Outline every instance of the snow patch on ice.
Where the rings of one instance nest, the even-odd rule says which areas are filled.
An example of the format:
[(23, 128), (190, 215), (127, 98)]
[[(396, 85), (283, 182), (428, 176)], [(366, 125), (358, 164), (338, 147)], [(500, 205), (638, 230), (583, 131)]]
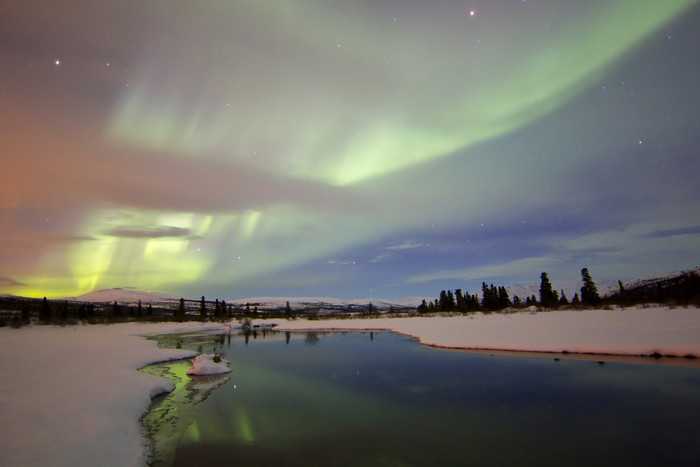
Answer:
[(230, 362), (215, 355), (209, 354), (201, 354), (194, 358), (190, 367), (186, 372), (187, 375), (215, 375), (229, 373), (232, 371), (229, 367)]

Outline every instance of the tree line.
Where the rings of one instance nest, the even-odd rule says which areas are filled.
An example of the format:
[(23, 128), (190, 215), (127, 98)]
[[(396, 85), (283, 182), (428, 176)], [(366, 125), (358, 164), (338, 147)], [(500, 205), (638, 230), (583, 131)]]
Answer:
[(418, 313), (451, 312), (467, 313), (476, 311), (489, 312), (499, 311), (508, 308), (520, 308), (534, 306), (550, 309), (555, 309), (566, 305), (594, 307), (601, 306), (602, 300), (587, 268), (582, 268), (581, 273), (583, 284), (580, 290), (580, 295), (575, 293), (570, 303), (562, 289), (560, 294), (554, 290), (546, 272), (541, 272), (540, 281), (539, 298), (533, 295), (523, 299), (515, 294), (512, 300), (505, 286), (488, 285), (482, 281), (481, 298), (476, 293), (472, 294), (457, 288), (454, 292), (447, 290), (441, 291), (440, 296), (432, 302), (423, 301), (417, 308)]

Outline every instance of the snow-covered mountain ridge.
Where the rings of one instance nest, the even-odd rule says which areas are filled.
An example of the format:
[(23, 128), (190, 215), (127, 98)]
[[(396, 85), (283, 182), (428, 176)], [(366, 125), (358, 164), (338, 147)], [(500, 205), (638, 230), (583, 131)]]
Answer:
[[(407, 297), (396, 300), (389, 300), (377, 298), (340, 299), (329, 297), (254, 297), (225, 301), (236, 306), (255, 306), (261, 309), (276, 309), (285, 308), (287, 301), (292, 309), (305, 308), (341, 308), (366, 307), (370, 303), (378, 309), (403, 308), (413, 308), (418, 306), (424, 298), (428, 301), (433, 301), (440, 295), (438, 290), (434, 297)], [(171, 306), (182, 297), (162, 293), (121, 288), (113, 288), (93, 291), (76, 297), (67, 297), (66, 300), (73, 301), (99, 303), (111, 303), (115, 301), (121, 304), (134, 305), (140, 300), (143, 305), (154, 305)], [(662, 275), (637, 278), (622, 283), (629, 290), (652, 283), (660, 282), (677, 277), (685, 273), (700, 273), (700, 266), (690, 270), (670, 272)], [(563, 290), (569, 300), (578, 292), (583, 284), (580, 277), (551, 280), (553, 289), (560, 293)], [(509, 285), (505, 287), (512, 299), (517, 295), (523, 301), (528, 297), (533, 295), (539, 299), (539, 281), (522, 285)], [(618, 280), (593, 277), (601, 297), (619, 291)], [(466, 293), (481, 295), (481, 290), (462, 290)], [(183, 297), (188, 301), (199, 301), (200, 297)], [(218, 297), (208, 297), (207, 302), (212, 301)]]

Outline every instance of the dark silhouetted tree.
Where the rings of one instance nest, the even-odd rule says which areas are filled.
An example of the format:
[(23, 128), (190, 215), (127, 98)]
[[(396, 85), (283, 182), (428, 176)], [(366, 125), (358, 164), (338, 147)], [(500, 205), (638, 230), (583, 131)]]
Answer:
[(502, 286), (498, 288), (498, 307), (499, 309), (503, 309), (511, 306), (512, 304), (508, 293), (505, 287), (503, 286)]
[(600, 304), (601, 299), (598, 293), (597, 288), (590, 275), (587, 268), (582, 268), (581, 273), (582, 277), (583, 285), (580, 290), (581, 292), (581, 302), (586, 305), (596, 306)]
[(292, 316), (292, 313), (290, 305), (288, 301), (286, 302), (285, 311), (285, 318), (289, 320)]
[(50, 306), (46, 297), (44, 297), (42, 301), (41, 306), (39, 313), (39, 316), (40, 320), (45, 321), (50, 319), (52, 314), (51, 310), (51, 306)]
[(559, 300), (559, 303), (562, 305), (567, 305), (569, 302), (567, 298), (563, 289), (561, 291), (561, 296)]
[(539, 292), (540, 296), (540, 305), (549, 308), (558, 306), (558, 300), (556, 295), (552, 289), (551, 281), (550, 283), (546, 272), (541, 272), (541, 283)]
[(184, 298), (180, 298), (178, 307), (174, 314), (177, 321), (182, 321), (184, 320), (185, 312), (185, 303)]
[(423, 299), (421, 303), (417, 308), (417, 312), (420, 314), (428, 313), (430, 311), (429, 308), (429, 307), (425, 299)]
[(623, 283), (619, 280), (618, 279), (619, 289), (619, 301), (620, 305), (625, 306), (629, 305), (630, 303), (630, 299), (627, 291)]
[(199, 307), (200, 318), (202, 321), (206, 320), (207, 314), (206, 307), (205, 298), (206, 297), (202, 296), (200, 302), (200, 309)]

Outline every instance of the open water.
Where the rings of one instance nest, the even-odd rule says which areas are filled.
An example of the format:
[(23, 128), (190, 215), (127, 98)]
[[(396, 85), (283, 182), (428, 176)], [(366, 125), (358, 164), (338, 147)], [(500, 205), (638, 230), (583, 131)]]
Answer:
[[(177, 345), (205, 352), (222, 351), (234, 370), (227, 376), (190, 379), (184, 375), (188, 362), (166, 364), (171, 376), (180, 381), (175, 392), (155, 404), (151, 412), (152, 434), (159, 448), (155, 463), (181, 465), (369, 465), (414, 466), (437, 465), (617, 465), (700, 465), (700, 369), (534, 357), (492, 355), (427, 348), (410, 338), (388, 332), (316, 333), (276, 333), (258, 331), (247, 336), (169, 336), (166, 345)], [(163, 371), (163, 365), (149, 371)]]

